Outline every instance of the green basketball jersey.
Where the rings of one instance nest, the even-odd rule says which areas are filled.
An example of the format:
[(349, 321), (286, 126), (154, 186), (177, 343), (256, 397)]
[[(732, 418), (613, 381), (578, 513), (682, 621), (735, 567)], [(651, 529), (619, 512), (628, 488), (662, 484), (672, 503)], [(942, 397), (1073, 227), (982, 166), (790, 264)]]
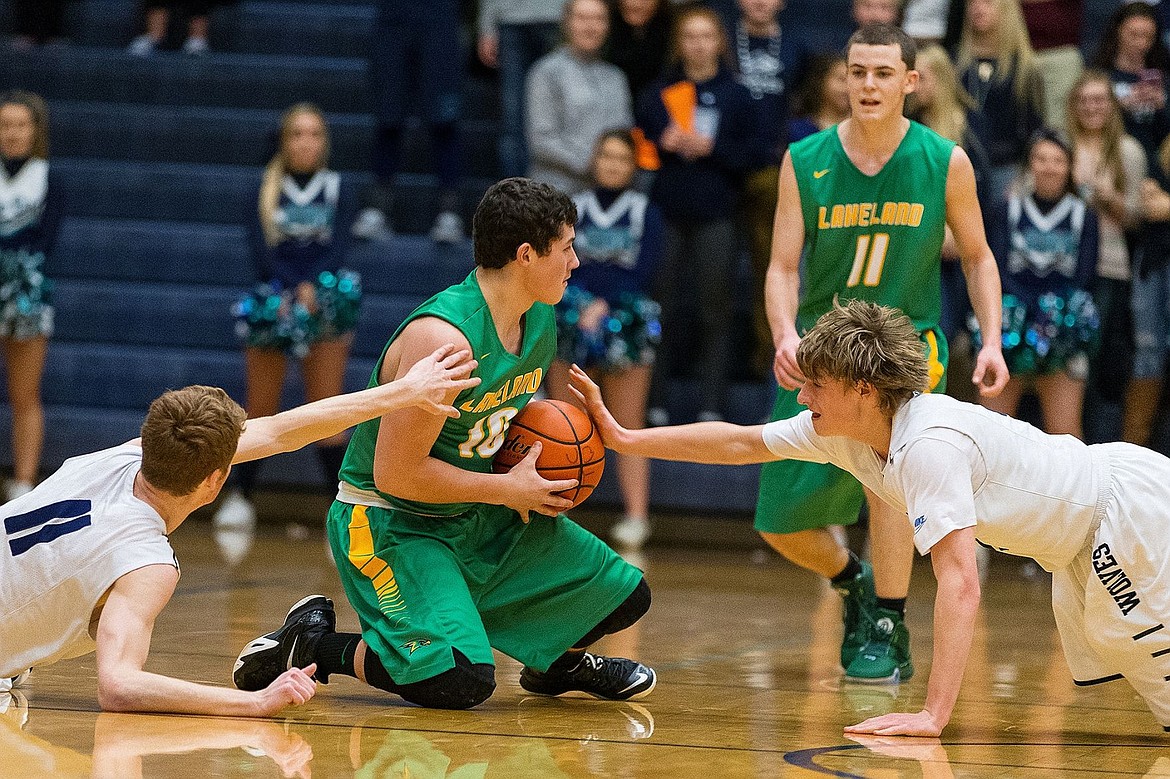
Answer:
[(945, 194), (948, 170), (955, 143), (912, 121), (905, 137), (878, 175), (866, 176), (849, 160), (834, 126), (791, 145), (790, 152), (800, 195), (806, 240), (801, 302), (796, 323), (802, 333), (813, 327), (818, 317), (831, 309), (835, 294), (843, 300), (857, 298), (902, 309), (920, 330), (938, 326), (940, 315), (940, 260), (946, 220)]
[[(464, 281), (437, 294), (415, 309), (397, 329), (375, 366), (368, 386), (376, 386), (386, 350), (409, 322), (424, 316), (437, 317), (457, 327), (469, 341), (478, 365), (473, 375), (481, 378), (480, 386), (460, 392), (453, 404), (462, 412), (459, 418), (447, 419), (430, 453), (434, 457), (466, 470), (490, 473), (494, 455), (503, 442), (511, 420), (529, 401), (540, 385), (556, 352), (556, 334), (554, 308), (538, 301), (524, 316), (521, 352), (515, 356), (503, 347), (474, 270)], [(415, 513), (445, 516), (460, 514), (472, 508), (475, 503), (432, 504), (406, 500), (377, 491), (373, 477), (374, 452), (381, 419), (374, 419), (358, 425), (351, 438), (340, 473), (341, 480), (361, 490), (377, 494), (393, 507)]]

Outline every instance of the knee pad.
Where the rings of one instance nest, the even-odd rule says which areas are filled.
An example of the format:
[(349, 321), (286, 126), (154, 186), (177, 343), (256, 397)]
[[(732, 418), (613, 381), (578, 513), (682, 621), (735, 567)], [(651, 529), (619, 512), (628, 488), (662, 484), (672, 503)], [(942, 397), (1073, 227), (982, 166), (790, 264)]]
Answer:
[(397, 694), (409, 702), (428, 708), (453, 709), (469, 709), (485, 701), (493, 694), (495, 688), (494, 667), (488, 664), (472, 664), (459, 650), (453, 650), (456, 666), (429, 679), (407, 684), (397, 684), (392, 681), (380, 662), (372, 652), (368, 653), (365, 668), (367, 682), (371, 685)]

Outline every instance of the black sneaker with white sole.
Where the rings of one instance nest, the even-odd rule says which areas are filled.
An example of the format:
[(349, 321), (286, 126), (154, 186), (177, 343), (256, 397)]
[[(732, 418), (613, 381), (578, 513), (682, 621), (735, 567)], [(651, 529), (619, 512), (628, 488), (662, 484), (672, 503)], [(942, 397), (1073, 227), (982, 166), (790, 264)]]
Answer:
[(523, 668), (520, 677), (520, 686), (528, 692), (541, 695), (555, 696), (574, 691), (584, 692), (596, 698), (619, 701), (638, 700), (648, 695), (656, 685), (656, 675), (654, 670), (636, 661), (623, 658), (612, 658), (585, 652), (577, 666), (571, 670), (540, 672), (528, 667)]
[[(314, 662), (316, 647), (323, 635), (334, 632), (336, 620), (334, 605), (330, 599), (320, 595), (313, 595), (302, 599), (291, 608), (283, 625), (277, 630), (253, 640), (241, 651), (233, 670), (233, 680), (238, 689), (252, 691), (264, 689), (283, 673), (293, 667), (304, 668)], [(312, 678), (323, 683), (328, 683), (328, 677), (319, 671)]]

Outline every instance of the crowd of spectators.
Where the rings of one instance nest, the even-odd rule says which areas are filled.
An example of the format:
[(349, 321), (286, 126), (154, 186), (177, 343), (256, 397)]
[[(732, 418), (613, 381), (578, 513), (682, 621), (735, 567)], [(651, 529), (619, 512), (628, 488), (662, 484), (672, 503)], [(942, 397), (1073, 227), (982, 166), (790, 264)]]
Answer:
[[(586, 362), (622, 399), (612, 405), (628, 426), (669, 421), (671, 378), (692, 377), (697, 418), (718, 419), (727, 414), (728, 382), (745, 372), (767, 381), (773, 350), (763, 305), (779, 167), (787, 146), (848, 117), (847, 68), (831, 32), (819, 48), (786, 24), (786, 5), (811, 0), (479, 0), (473, 56), (497, 74), (499, 176), (525, 175), (552, 183), (578, 199), (581, 266), (561, 312), (562, 359)], [(918, 42), (919, 87), (907, 104), (908, 115), (964, 148), (975, 168), (985, 223), (1001, 266), (1005, 295), (1004, 332), (993, 336), (972, 330), (958, 262), (944, 262), (944, 328), (951, 338), (1046, 339), (1049, 358), (1015, 365), (1015, 380), (996, 408), (1014, 413), (1026, 389), (1038, 391), (1046, 428), (1061, 432), (1149, 444), (1156, 430), (1170, 330), (1170, 125), (1166, 2), (1119, 2), (1093, 52), (1083, 47), (1084, 0), (853, 0), (853, 23), (900, 23)], [(416, 108), (430, 137), (439, 187), (432, 238), (449, 243), (464, 238), (463, 101), (470, 57), (459, 57), (461, 4), (455, 0), (379, 0), (370, 51), (373, 186), (365, 193), (339, 192), (326, 160), (328, 129), (321, 113), (302, 105), (286, 114), (280, 150), (264, 175), (252, 216), (258, 282), (280, 298), (282, 309), (317, 313), (323, 274), (338, 283), (347, 236), (376, 240), (389, 234), (409, 106)], [(130, 53), (149, 55), (162, 45), (175, 18), (187, 24), (181, 50), (194, 55), (208, 51), (208, 18), (217, 0), (147, 0)], [(248, 331), (249, 410), (274, 411), (277, 395), (260, 396), (260, 383), (277, 380), (288, 354), (252, 329)], [(17, 45), (51, 44), (62, 36), (63, 2), (13, 0)], [(647, 496), (645, 463), (623, 459), (619, 468), (631, 538), (644, 537)], [(347, 331), (327, 327), (298, 345), (310, 385), (315, 362), (345, 366)], [(1082, 429), (1080, 404), (1114, 403), (1125, 409), (1119, 430)], [(737, 332), (735, 281), (749, 267), (754, 283), (750, 328)], [(35, 153), (11, 142), (0, 145), (9, 186)], [(48, 188), (42, 238), (25, 253), (50, 252), (57, 209)], [(300, 160), (294, 152), (300, 127), (323, 142), (313, 161)], [(16, 101), (7, 112), (39, 122), (36, 103)], [(1051, 304), (1058, 298), (1068, 319), (1054, 338)], [(732, 365), (733, 344), (750, 343), (748, 365)], [(23, 427), (24, 451), (40, 451), (31, 421)], [(18, 463), (18, 481), (34, 478)], [(327, 471), (336, 453), (321, 453)], [(943, 259), (957, 259), (950, 240)], [(309, 386), (310, 395), (338, 389)]]

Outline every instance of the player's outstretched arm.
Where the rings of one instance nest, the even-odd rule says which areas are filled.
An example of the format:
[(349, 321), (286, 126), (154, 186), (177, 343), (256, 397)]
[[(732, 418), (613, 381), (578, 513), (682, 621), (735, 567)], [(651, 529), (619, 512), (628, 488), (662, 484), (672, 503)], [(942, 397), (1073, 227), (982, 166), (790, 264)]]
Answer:
[(469, 350), (447, 343), (424, 355), (397, 379), (368, 389), (316, 401), (276, 415), (249, 420), (239, 442), (233, 464), (299, 449), (311, 443), (337, 434), (355, 425), (398, 409), (413, 407), (440, 418), (460, 416), (458, 410), (450, 405), (450, 399), (463, 390), (478, 385), (481, 379), (469, 376), (477, 365)]
[(951, 229), (959, 254), (972, 306), (981, 331), (985, 335), (972, 375), (972, 381), (984, 397), (996, 397), (1008, 382), (1009, 374), (1002, 352), (1000, 335), (1002, 324), (1002, 289), (996, 259), (988, 244), (977, 194), (974, 170), (970, 160), (962, 148), (955, 146), (949, 166), (946, 190), (946, 206), (947, 224)]
[(255, 692), (207, 686), (144, 671), (155, 620), (172, 595), (178, 580), (178, 571), (169, 565), (149, 565), (121, 576), (111, 589), (100, 616), (96, 636), (99, 705), (105, 710), (123, 712), (161, 712), (233, 716), (270, 716), (286, 706), (304, 703), (315, 695), (315, 682), (310, 678), (316, 667), (292, 669), (279, 676), (267, 689)]
[(881, 735), (939, 736), (949, 721), (958, 695), (971, 644), (980, 597), (980, 588), (975, 556), (975, 531), (972, 526), (950, 532), (932, 547), (930, 554), (938, 585), (935, 608), (934, 643), (932, 664), (924, 707), (920, 712), (882, 715), (845, 728), (845, 733), (865, 733)]
[(744, 426), (723, 422), (703, 422), (687, 425), (629, 430), (618, 424), (603, 402), (599, 388), (580, 367), (574, 364), (570, 370), (570, 391), (582, 402), (594, 421), (605, 445), (616, 452), (668, 460), (729, 465), (758, 463), (779, 459), (764, 445), (763, 426)]

